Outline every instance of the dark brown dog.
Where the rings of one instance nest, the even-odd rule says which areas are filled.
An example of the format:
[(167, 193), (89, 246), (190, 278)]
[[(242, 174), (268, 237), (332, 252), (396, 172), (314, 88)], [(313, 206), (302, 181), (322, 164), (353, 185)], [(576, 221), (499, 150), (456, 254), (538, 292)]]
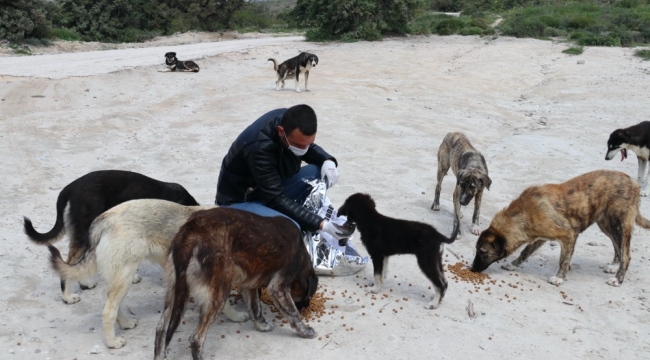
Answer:
[(177, 71), (182, 72), (199, 72), (200, 68), (194, 61), (187, 61), (177, 60), (175, 52), (169, 52), (165, 54), (165, 63), (167, 67), (164, 71), (169, 71), (173, 72)]
[(269, 58), (268, 61), (272, 61), (274, 65), (274, 69), (277, 73), (276, 90), (280, 90), (280, 82), (283, 89), (285, 85), (285, 80), (288, 76), (295, 75), (295, 84), (296, 92), (300, 92), (299, 81), (299, 75), (304, 72), (305, 76), (305, 91), (307, 91), (309, 73), (310, 69), (316, 67), (319, 61), (317, 56), (313, 54), (303, 52), (297, 56), (287, 60), (278, 65), (277, 60), (273, 58)]
[(609, 273), (616, 273), (616, 277), (608, 279), (607, 284), (617, 286), (622, 283), (630, 260), (630, 241), (635, 222), (644, 228), (650, 229), (650, 222), (639, 213), (639, 186), (627, 175), (621, 172), (600, 170), (581, 175), (563, 183), (529, 187), (506, 208), (497, 213), (493, 219), (489, 228), (482, 232), (476, 244), (476, 254), (472, 267), (472, 271), (481, 272), (494, 262), (506, 257), (522, 245), (528, 244), (517, 259), (510, 264), (502, 266), (507, 270), (514, 270), (548, 240), (556, 240), (561, 244), (560, 267), (556, 275), (549, 279), (550, 284), (559, 285), (563, 283), (570, 268), (570, 262), (578, 235), (595, 222), (599, 227), (611, 240), (614, 246), (615, 254), (613, 262), (604, 270)]
[[(89, 231), (91, 224), (95, 218), (105, 211), (117, 205), (130, 200), (139, 199), (158, 199), (171, 201), (183, 205), (194, 206), (199, 205), (183, 186), (178, 184), (159, 181), (135, 172), (116, 170), (103, 170), (89, 173), (73, 181), (61, 190), (57, 200), (56, 207), (57, 212), (55, 225), (48, 233), (40, 233), (35, 230), (29, 218), (24, 217), (24, 230), (27, 236), (34, 242), (40, 245), (48, 245), (60, 239), (67, 233), (69, 240), (69, 250), (66, 262), (70, 264), (77, 263), (83, 256), (90, 244)], [(61, 279), (62, 298), (65, 303), (72, 304), (80, 301), (80, 297), (72, 294), (69, 283)], [(97, 284), (91, 280), (85, 280), (80, 283), (82, 289), (94, 288)]]
[(443, 298), (447, 288), (447, 284), (442, 266), (443, 243), (453, 243), (458, 234), (459, 224), (455, 226), (451, 237), (447, 238), (430, 225), (419, 222), (395, 219), (381, 215), (376, 210), (374, 201), (369, 195), (358, 193), (350, 196), (337, 211), (338, 216), (347, 216), (348, 221), (355, 223), (361, 235), (361, 241), (366, 248), (373, 262), (374, 277), (375, 283), (371, 290), (374, 294), (379, 292), (382, 286), (382, 276), (385, 277), (388, 257), (397, 254), (412, 254), (416, 255), (419, 267), (436, 288), (435, 297), (425, 308), (436, 309)]
[(238, 287), (248, 307), (250, 315), (257, 329), (261, 331), (270, 331), (275, 326), (264, 319), (258, 293), (259, 288), (266, 287), (273, 300), (275, 306), (302, 338), (315, 338), (316, 332), (301, 320), (298, 308), (308, 307), (312, 296), (316, 292), (318, 280), (298, 229), (290, 220), (284, 217), (264, 217), (245, 211), (227, 208), (216, 208), (196, 213), (182, 226), (172, 242), (166, 267), (168, 286), (164, 311), (156, 330), (155, 349), (155, 360), (164, 359), (166, 348), (180, 322), (184, 308), (190, 294), (195, 298), (201, 310), (199, 324), (190, 338), (193, 360), (202, 359), (201, 351), (208, 329), (220, 313), (233, 285)]

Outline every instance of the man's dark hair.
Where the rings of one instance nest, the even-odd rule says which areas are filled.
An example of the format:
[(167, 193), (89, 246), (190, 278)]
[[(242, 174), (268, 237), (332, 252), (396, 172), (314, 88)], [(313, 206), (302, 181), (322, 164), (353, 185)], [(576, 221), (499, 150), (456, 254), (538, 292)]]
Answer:
[(286, 134), (291, 134), (297, 127), (303, 135), (310, 136), (316, 133), (317, 129), (317, 118), (315, 112), (310, 106), (302, 104), (303, 105), (297, 105), (290, 108), (284, 113), (280, 124), (282, 125)]

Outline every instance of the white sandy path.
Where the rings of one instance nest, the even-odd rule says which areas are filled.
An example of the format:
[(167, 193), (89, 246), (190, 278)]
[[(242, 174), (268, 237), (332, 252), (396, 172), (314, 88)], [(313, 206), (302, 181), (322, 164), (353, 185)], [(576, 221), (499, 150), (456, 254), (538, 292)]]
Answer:
[(57, 79), (61, 79), (78, 76), (87, 76), (103, 74), (144, 66), (159, 65), (164, 68), (164, 53), (171, 51), (176, 52), (179, 59), (184, 60), (193, 60), (229, 52), (234, 52), (266, 45), (284, 45), (305, 40), (301, 35), (293, 37), (262, 38), (179, 45), (170, 45), (131, 49), (96, 51), (34, 56), (6, 57), (0, 58), (0, 75)]

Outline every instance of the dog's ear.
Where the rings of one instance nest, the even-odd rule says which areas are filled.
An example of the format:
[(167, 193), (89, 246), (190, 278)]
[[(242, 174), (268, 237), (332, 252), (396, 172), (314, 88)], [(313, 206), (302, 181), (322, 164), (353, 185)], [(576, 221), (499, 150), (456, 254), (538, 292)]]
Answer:
[(461, 184), (462, 181), (466, 175), (467, 170), (462, 170), (458, 172), (457, 177), (457, 186)]
[(492, 181), (486, 173), (481, 180), (485, 188), (487, 188), (487, 190), (490, 190), (490, 188)]

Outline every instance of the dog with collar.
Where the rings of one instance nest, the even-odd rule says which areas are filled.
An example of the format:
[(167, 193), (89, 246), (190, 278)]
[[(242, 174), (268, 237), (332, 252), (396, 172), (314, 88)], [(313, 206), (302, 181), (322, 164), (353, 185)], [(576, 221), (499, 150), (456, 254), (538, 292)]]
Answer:
[(431, 207), (435, 212), (440, 210), (439, 200), (441, 189), (441, 184), (450, 167), (456, 177), (457, 181), (453, 195), (454, 209), (454, 227), (458, 224), (462, 216), (460, 206), (466, 206), (474, 197), (475, 205), (471, 230), (472, 234), (480, 235), (479, 220), (483, 190), (490, 187), (492, 181), (489, 177), (486, 163), (483, 155), (474, 148), (464, 134), (459, 132), (447, 133), (439, 148), (437, 156), (438, 161), (437, 182), (434, 201)]
[(193, 61), (187, 61), (177, 60), (175, 52), (167, 52), (165, 55), (165, 64), (168, 67), (160, 71), (165, 72), (173, 72), (177, 71), (182, 72), (199, 72), (199, 66)]
[(640, 187), (640, 195), (644, 197), (650, 195), (650, 190), (648, 186), (648, 162), (650, 158), (650, 121), (645, 121), (627, 128), (615, 130), (611, 133), (607, 143), (607, 152), (604, 160), (610, 160), (614, 158), (616, 154), (620, 151), (621, 155), (621, 161), (625, 160), (627, 156), (627, 150), (631, 150), (636, 154), (638, 162), (638, 169), (637, 182)]
[(302, 52), (297, 56), (287, 60), (278, 65), (277, 59), (269, 58), (268, 61), (272, 61), (274, 65), (274, 69), (277, 73), (276, 90), (280, 90), (280, 82), (283, 89), (285, 85), (285, 79), (289, 76), (295, 75), (295, 84), (296, 92), (301, 92), (299, 85), (299, 75), (304, 72), (305, 76), (305, 91), (309, 91), (307, 88), (309, 71), (317, 65), (319, 60), (317, 56), (313, 54), (305, 52)]

